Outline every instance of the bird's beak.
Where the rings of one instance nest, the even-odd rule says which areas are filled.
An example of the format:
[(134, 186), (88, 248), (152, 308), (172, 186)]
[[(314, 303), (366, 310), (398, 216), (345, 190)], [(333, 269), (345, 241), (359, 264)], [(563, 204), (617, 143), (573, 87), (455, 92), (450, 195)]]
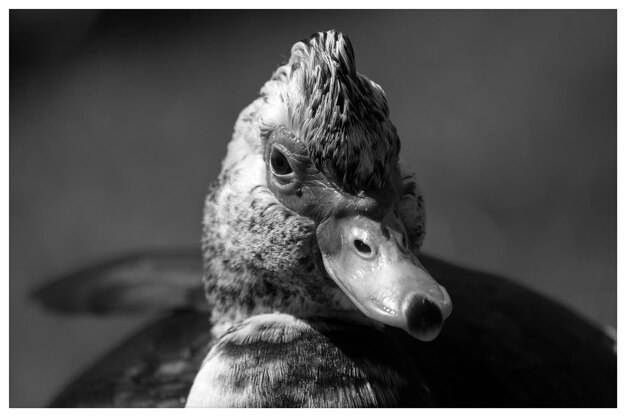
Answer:
[(395, 213), (390, 212), (379, 222), (362, 215), (353, 215), (342, 217), (331, 217), (318, 224), (316, 235), (325, 268), (329, 275), (364, 314), (372, 319), (394, 327), (402, 328), (415, 338), (425, 341), (433, 340), (439, 333), (444, 321), (452, 312), (452, 304), (449, 296), (444, 287), (439, 285), (424, 268), (409, 248), (404, 227)]

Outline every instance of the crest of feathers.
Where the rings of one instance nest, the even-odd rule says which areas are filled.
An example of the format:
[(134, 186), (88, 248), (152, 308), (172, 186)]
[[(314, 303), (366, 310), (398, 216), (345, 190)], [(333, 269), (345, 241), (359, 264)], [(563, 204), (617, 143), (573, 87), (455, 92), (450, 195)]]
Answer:
[(265, 137), (278, 126), (283, 125), (290, 129), (307, 147), (312, 161), (318, 169), (349, 192), (355, 193), (383, 187), (389, 171), (398, 157), (400, 142), (395, 128), (389, 119), (389, 111), (385, 95), (381, 87), (356, 71), (353, 49), (349, 39), (343, 34), (333, 31), (316, 33), (309, 40), (296, 43), (292, 48), (289, 62), (277, 69), (271, 80), (267, 82), (260, 92), (268, 105), (261, 117), (261, 135)]

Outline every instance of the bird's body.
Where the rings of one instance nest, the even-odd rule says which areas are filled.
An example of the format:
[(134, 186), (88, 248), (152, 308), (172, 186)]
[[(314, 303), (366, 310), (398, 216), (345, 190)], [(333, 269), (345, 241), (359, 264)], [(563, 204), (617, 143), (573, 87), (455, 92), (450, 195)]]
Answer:
[[(423, 235), (421, 198), (412, 175), (398, 164), (399, 138), (388, 117), (387, 103), (381, 88), (356, 72), (352, 47), (346, 37), (336, 32), (323, 32), (293, 46), (290, 61), (279, 68), (261, 90), (261, 96), (241, 113), (218, 180), (211, 188), (205, 204), (203, 238), (204, 280), (207, 297), (212, 307), (213, 333), (217, 341), (203, 364), (188, 397), (187, 406), (391, 406), (427, 404), (427, 395), (417, 374), (383, 330), (383, 323), (398, 326), (424, 339), (433, 339), (452, 306), (446, 292), (427, 274), (415, 256)], [(358, 357), (358, 352), (370, 338), (368, 355)]]
[[(212, 314), (190, 313), (160, 324), (162, 330), (176, 322), (181, 335), (163, 350), (149, 344), (163, 336), (159, 328), (138, 337), (132, 347), (124, 347), (113, 356), (125, 358), (124, 367), (95, 368), (84, 378), (93, 381), (104, 368), (109, 373), (101, 394), (84, 395), (85, 383), (77, 383), (57, 400), (56, 405), (105, 405), (106, 401), (85, 403), (85, 398), (108, 399), (110, 405), (171, 405), (237, 407), (322, 407), (611, 405), (616, 393), (599, 391), (615, 383), (615, 358), (608, 338), (567, 311), (515, 285), (418, 255), (424, 236), (424, 206), (415, 176), (399, 161), (400, 144), (382, 88), (356, 71), (352, 47), (346, 36), (330, 30), (294, 45), (290, 58), (264, 86), (259, 97), (240, 114), (219, 178), (211, 187), (205, 203), (202, 248), (204, 290)], [(148, 361), (141, 354), (143, 345), (153, 346)], [(175, 389), (167, 389), (176, 374), (181, 376)], [(177, 293), (176, 300), (198, 299)], [(587, 356), (595, 358), (593, 367), (587, 364)]]
[[(615, 353), (615, 340), (573, 312), (538, 294), (503, 278), (464, 268), (422, 254), (422, 262), (446, 287), (455, 301), (455, 314), (450, 317), (438, 338), (430, 343), (419, 342), (400, 331), (382, 333), (368, 327), (365, 333), (385, 337), (393, 348), (384, 360), (394, 360), (399, 348), (404, 369), (414, 370), (427, 389), (426, 398), (420, 396), (421, 388), (417, 390), (416, 402), (437, 407), (615, 407), (617, 403), (617, 359)], [(151, 325), (120, 345), (61, 392), (51, 405), (55, 407), (184, 407), (195, 377), (215, 340), (211, 334), (210, 316), (206, 313), (187, 311), (157, 320)], [(189, 251), (186, 257), (190, 272), (194, 267), (199, 280), (202, 272), (200, 254), (196, 251)], [(357, 338), (352, 345), (357, 354), (369, 354), (373, 349), (369, 345), (380, 340), (369, 338), (365, 344)], [(352, 331), (364, 328), (354, 325)], [(336, 396), (334, 406), (340, 406)]]

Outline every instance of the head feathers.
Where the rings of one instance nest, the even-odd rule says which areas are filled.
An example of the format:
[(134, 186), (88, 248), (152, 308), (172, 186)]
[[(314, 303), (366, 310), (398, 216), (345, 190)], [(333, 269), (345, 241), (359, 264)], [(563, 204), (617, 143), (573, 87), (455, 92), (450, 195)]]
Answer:
[(316, 33), (308, 41), (298, 42), (292, 47), (290, 61), (278, 69), (271, 80), (264, 86), (261, 92), (268, 106), (261, 120), (261, 132), (270, 132), (280, 125), (285, 125), (307, 146), (311, 158), (317, 168), (348, 191), (353, 193), (383, 187), (387, 176), (387, 172), (397, 159), (400, 147), (400, 143), (395, 129), (388, 117), (388, 107), (385, 95), (380, 87), (356, 71), (353, 49), (348, 37), (333, 31)]

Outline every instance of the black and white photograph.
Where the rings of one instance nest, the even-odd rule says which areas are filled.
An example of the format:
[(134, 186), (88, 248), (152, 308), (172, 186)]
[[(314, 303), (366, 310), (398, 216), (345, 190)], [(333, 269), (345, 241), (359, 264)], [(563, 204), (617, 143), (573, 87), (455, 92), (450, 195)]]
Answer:
[(10, 408), (358, 408), (617, 408), (618, 144), (618, 9), (8, 9), (8, 404)]

